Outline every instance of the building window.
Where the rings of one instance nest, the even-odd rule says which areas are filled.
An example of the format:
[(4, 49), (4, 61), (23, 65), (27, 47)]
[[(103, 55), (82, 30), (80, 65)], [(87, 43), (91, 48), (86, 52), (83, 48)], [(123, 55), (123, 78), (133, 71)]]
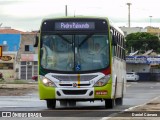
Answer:
[(25, 45), (25, 51), (33, 52), (34, 50), (34, 49), (33, 45)]
[(34, 65), (38, 65), (38, 61), (34, 61)]
[(25, 45), (25, 51), (29, 51), (29, 45)]
[(22, 65), (26, 65), (26, 61), (22, 61), (21, 64)]

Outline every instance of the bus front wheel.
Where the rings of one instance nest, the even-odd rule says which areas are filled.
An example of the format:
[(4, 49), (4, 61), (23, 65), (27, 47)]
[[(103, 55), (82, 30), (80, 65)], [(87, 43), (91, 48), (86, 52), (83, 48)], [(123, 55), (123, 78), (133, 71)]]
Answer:
[(47, 106), (47, 108), (51, 109), (55, 109), (56, 105), (56, 100), (52, 99), (48, 99), (46, 100)]
[(115, 103), (114, 104), (114, 99), (105, 99), (105, 108), (110, 109), (112, 109), (113, 108)]

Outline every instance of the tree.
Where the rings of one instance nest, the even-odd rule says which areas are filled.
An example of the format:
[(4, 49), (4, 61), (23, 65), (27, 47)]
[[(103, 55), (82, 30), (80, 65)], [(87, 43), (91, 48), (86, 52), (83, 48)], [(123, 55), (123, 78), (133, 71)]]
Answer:
[(127, 35), (126, 38), (126, 48), (130, 54), (131, 50), (131, 48), (134, 48), (134, 51), (137, 51), (138, 50), (143, 53), (144, 52), (148, 50), (151, 50), (152, 49), (156, 52), (160, 53), (160, 48), (159, 50), (160, 43), (159, 38), (156, 36), (146, 32), (139, 32), (135, 33), (132, 33)]

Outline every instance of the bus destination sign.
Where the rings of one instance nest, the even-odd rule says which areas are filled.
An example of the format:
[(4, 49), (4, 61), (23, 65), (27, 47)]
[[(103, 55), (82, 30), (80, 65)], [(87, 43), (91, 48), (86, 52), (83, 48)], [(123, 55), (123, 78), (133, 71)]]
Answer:
[(55, 30), (94, 30), (95, 28), (95, 23), (93, 22), (56, 22), (55, 25)]

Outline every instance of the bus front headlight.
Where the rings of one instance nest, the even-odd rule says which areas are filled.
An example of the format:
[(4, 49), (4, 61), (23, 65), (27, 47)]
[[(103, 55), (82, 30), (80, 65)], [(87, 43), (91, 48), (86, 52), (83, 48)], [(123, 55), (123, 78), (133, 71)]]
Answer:
[(56, 87), (56, 86), (53, 81), (52, 81), (45, 77), (41, 76), (40, 78), (42, 82), (45, 86), (52, 87)]
[(94, 87), (100, 87), (106, 85), (110, 78), (110, 75), (106, 75), (106, 76), (97, 81), (94, 85)]

